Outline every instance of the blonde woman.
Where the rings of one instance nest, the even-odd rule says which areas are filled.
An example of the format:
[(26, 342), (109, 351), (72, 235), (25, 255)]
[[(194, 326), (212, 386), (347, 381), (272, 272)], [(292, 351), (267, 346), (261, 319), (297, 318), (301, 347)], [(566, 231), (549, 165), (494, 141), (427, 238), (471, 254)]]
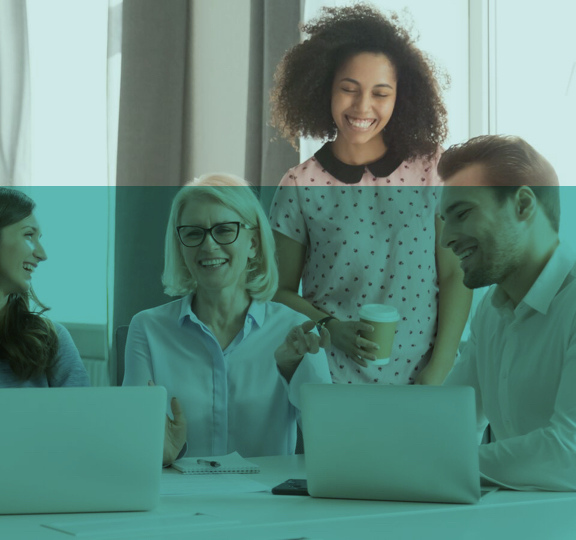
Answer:
[(240, 179), (227, 175), (210, 175), (183, 188), (174, 199), (167, 229), (163, 284), (168, 295), (182, 297), (178, 300), (140, 313), (132, 320), (127, 340), (125, 385), (146, 385), (149, 381), (166, 387), (172, 399), (173, 418), (167, 421), (164, 464), (169, 464), (179, 456), (221, 455), (236, 451), (245, 456), (292, 454), (295, 449), (299, 386), (306, 382), (330, 383), (326, 356), (322, 348), (329, 344), (329, 336), (325, 329), (321, 336), (310, 332), (315, 326), (306, 317), (281, 304), (271, 302), (278, 280), (273, 237), (268, 221), (251, 189)]

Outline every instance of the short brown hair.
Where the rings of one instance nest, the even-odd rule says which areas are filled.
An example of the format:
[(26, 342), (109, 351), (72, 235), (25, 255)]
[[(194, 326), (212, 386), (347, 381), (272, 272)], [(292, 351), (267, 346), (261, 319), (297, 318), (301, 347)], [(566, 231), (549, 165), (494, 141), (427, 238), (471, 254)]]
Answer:
[(469, 165), (482, 164), (487, 172), (487, 186), (495, 188), (497, 199), (501, 201), (514, 195), (521, 186), (529, 186), (541, 204), (554, 230), (558, 233), (560, 217), (560, 201), (558, 177), (552, 165), (526, 141), (516, 136), (494, 135), (484, 135), (475, 137), (464, 143), (453, 145), (441, 155), (437, 169), (439, 176), (445, 182)]

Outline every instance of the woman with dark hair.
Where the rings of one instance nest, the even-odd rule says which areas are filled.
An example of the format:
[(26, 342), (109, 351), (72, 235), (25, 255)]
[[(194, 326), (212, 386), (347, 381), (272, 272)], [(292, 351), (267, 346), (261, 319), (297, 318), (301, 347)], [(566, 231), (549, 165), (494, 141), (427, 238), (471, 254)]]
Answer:
[[(46, 309), (36, 297), (31, 287), (31, 277), (39, 263), (46, 260), (47, 256), (40, 242), (40, 227), (33, 213), (36, 204), (25, 194), (10, 188), (0, 188), (0, 387), (89, 386), (89, 378), (70, 336), (66, 329), (42, 316)], [(41, 310), (33, 312), (29, 306), (31, 299)]]
[[(328, 141), (313, 157), (287, 172), (280, 184), (271, 208), (271, 221), (277, 243), (280, 274), (277, 300), (299, 311), (329, 329), (332, 343), (328, 356), (334, 383), (440, 384), (452, 367), (470, 306), (471, 293), (464, 288), (457, 257), (439, 245), (441, 223), (436, 213), (438, 176), (435, 169), (448, 128), (435, 66), (416, 45), (396, 16), (387, 18), (366, 4), (356, 4), (352, 7), (324, 8), (322, 15), (301, 28), (310, 37), (287, 52), (277, 70), (272, 95), (272, 122), (284, 137), (294, 142), (298, 137), (307, 136)], [(373, 328), (359, 320), (358, 307), (371, 303), (392, 304), (401, 312), (389, 365), (373, 365), (377, 345), (365, 337)], [(298, 293), (301, 278), (303, 295)]]

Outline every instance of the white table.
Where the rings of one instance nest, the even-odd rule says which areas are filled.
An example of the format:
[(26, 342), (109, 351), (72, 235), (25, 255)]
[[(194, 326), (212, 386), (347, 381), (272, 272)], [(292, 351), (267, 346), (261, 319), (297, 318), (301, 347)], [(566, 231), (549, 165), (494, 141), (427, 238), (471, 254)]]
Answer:
[[(160, 505), (148, 515), (167, 516), (195, 512), (216, 516), (235, 523), (180, 531), (141, 534), (137, 536), (117, 535), (95, 536), (90, 538), (130, 538), (226, 540), (238, 539), (263, 540), (289, 540), (306, 538), (312, 540), (392, 539), (397, 540), (470, 540), (475, 539), (576, 540), (576, 493), (546, 493), (499, 491), (486, 495), (477, 505), (433, 504), (338, 500), (291, 496), (275, 496), (268, 492), (219, 495), (166, 496), (161, 498)], [(10, 516), (0, 516), (0, 540), (68, 539), (74, 537), (41, 526), (47, 523), (118, 518), (136, 515), (133, 513), (77, 514)], [(249, 477), (270, 487), (290, 478), (305, 478), (303, 456), (250, 458), (261, 467), (261, 473)], [(178, 474), (169, 469), (163, 474)]]

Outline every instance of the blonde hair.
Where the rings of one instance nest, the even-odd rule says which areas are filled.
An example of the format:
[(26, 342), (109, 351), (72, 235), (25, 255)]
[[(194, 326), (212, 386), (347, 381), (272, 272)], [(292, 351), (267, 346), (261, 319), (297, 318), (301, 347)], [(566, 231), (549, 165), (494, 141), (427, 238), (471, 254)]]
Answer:
[(269, 301), (274, 295), (278, 285), (278, 273), (275, 255), (275, 245), (272, 232), (266, 216), (257, 198), (248, 183), (239, 177), (223, 173), (216, 173), (203, 176), (189, 183), (180, 190), (173, 201), (166, 233), (164, 270), (162, 278), (165, 293), (170, 296), (184, 296), (195, 291), (197, 284), (186, 266), (177, 234), (176, 228), (180, 223), (181, 214), (185, 204), (192, 200), (208, 199), (224, 206), (237, 213), (245, 224), (255, 229), (259, 239), (256, 256), (248, 262), (246, 277), (246, 289), (251, 298), (260, 301)]

